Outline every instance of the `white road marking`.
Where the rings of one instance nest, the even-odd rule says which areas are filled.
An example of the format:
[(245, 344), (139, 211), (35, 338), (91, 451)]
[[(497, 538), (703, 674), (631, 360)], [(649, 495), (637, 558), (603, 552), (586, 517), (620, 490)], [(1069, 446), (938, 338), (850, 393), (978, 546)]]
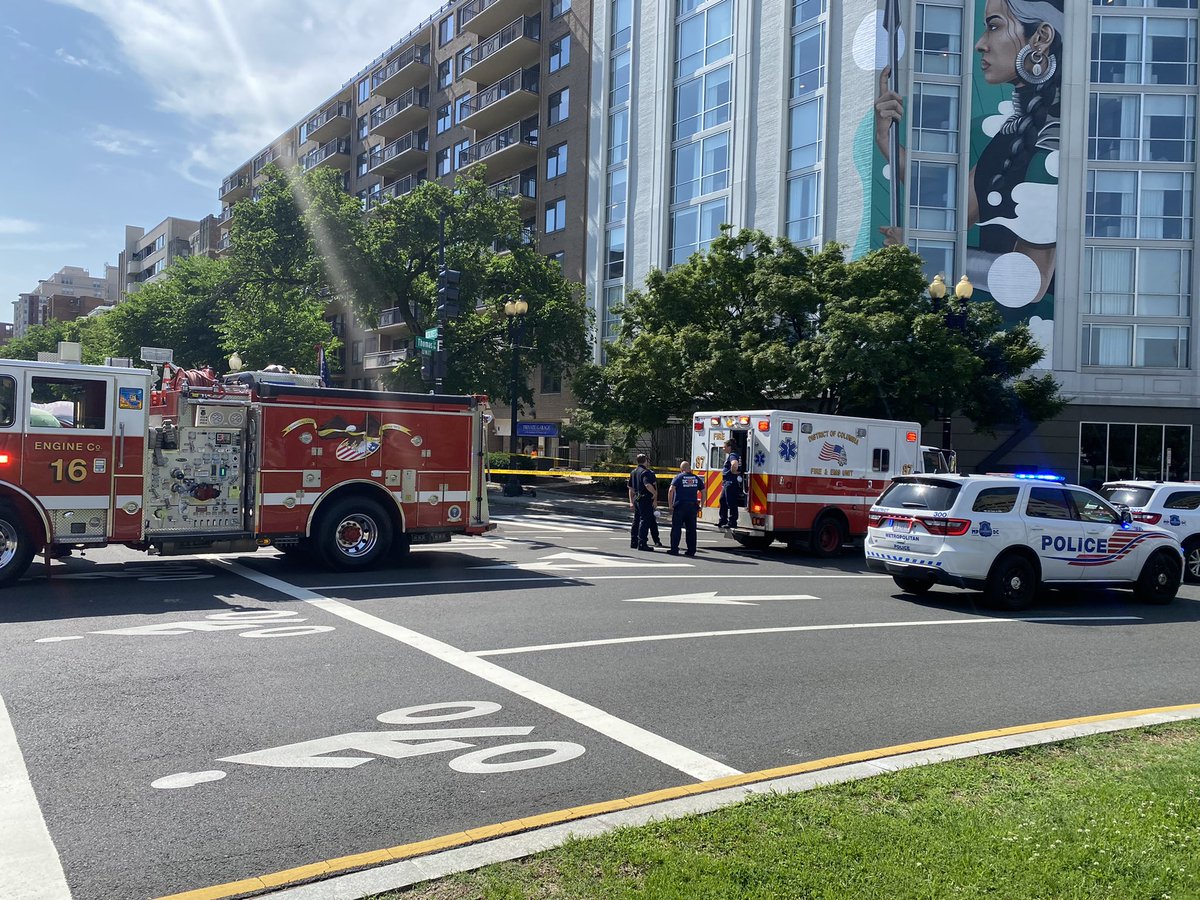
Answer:
[(60, 637), (50, 637), (37, 639), (33, 642), (40, 643), (50, 643), (77, 640), (82, 640), (84, 636), (62, 636)]
[[(586, 582), (610, 580), (686, 579), (724, 579), (742, 581), (749, 579), (884, 579), (891, 580), (891, 576), (866, 574), (858, 575), (755, 574), (731, 573), (716, 574), (690, 573), (610, 575), (562, 576), (544, 576), (532, 575), (510, 578), (487, 578), (324, 585), (312, 586), (313, 591), (341, 591), (394, 588), (468, 585), (511, 583), (564, 582), (578, 582), (581, 587)], [(481, 569), (494, 567), (475, 567)]]
[(382, 619), (339, 601), (327, 598), (315, 592), (260, 573), (229, 560), (222, 560), (226, 568), (255, 583), (312, 605), (402, 643), (551, 710), (690, 776), (700, 781), (742, 773), (737, 770), (588, 704), (438, 640)]
[(730, 636), (882, 628), (1027, 622), (1142, 621), (1141, 617), (1127, 616), (1065, 617), (1027, 617), (1006, 619), (986, 618), (933, 620), (793, 626), (670, 634), (663, 634), (538, 645), (477, 651), (471, 655), (483, 657), (598, 646)]
[(220, 780), (226, 777), (227, 773), (220, 770), (209, 770), (195, 773), (179, 773), (157, 779), (150, 784), (152, 788), (166, 790), (186, 788), (201, 784)]
[(666, 568), (692, 567), (691, 563), (677, 563), (657, 562), (646, 558), (631, 559), (627, 557), (605, 555), (594, 553), (561, 552), (540, 557), (537, 561), (524, 563), (512, 563), (478, 567), (482, 569), (528, 569), (541, 571), (550, 570), (570, 570), (604, 568), (649, 568), (653, 567)]
[(37, 801), (11, 721), (2, 697), (0, 697), (0, 829), (0, 871), (6, 898), (13, 900), (70, 900), (71, 896), (60, 860)]
[(765, 595), (726, 597), (718, 597), (716, 591), (665, 596), (641, 598), (628, 598), (623, 602), (693, 604), (720, 605), (757, 605), (757, 601), (788, 600), (816, 600), (820, 598), (810, 595)]

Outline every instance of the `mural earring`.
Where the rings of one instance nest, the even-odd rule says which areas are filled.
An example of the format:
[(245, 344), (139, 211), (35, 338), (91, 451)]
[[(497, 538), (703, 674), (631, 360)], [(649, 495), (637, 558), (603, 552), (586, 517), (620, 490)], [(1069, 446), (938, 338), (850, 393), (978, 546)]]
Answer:
[[(1055, 75), (1057, 68), (1057, 61), (1055, 56), (1035, 49), (1027, 43), (1016, 55), (1015, 66), (1022, 80), (1028, 84), (1036, 86), (1047, 82)], [(1032, 67), (1027, 68), (1026, 61), (1032, 61)]]

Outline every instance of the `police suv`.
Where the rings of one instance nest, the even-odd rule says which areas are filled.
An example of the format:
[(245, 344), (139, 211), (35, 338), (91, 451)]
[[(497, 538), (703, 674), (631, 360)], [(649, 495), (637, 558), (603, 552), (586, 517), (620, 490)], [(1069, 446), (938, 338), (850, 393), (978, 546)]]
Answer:
[(1101, 495), (1119, 509), (1123, 506), (1130, 509), (1134, 521), (1159, 526), (1173, 533), (1181, 543), (1185, 558), (1184, 579), (1190, 583), (1200, 583), (1200, 482), (1121, 481), (1105, 483), (1100, 491)]
[(897, 477), (870, 509), (865, 551), (868, 568), (892, 575), (898, 587), (909, 593), (923, 594), (937, 583), (983, 590), (989, 603), (1007, 610), (1025, 609), (1034, 601), (1039, 585), (1132, 586), (1136, 599), (1151, 603), (1169, 603), (1179, 590), (1183, 561), (1181, 546), (1173, 534), (1162, 528), (1134, 521), (1128, 512), (1119, 512), (1096, 494), (1049, 476), (973, 475), (922, 475)]

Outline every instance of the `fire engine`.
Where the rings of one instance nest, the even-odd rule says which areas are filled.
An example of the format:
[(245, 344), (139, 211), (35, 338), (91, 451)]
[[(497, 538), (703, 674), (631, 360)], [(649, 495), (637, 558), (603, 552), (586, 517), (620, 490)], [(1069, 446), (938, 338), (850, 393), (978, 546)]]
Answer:
[(850, 539), (866, 536), (868, 509), (894, 476), (925, 471), (927, 456), (943, 461), (940, 451), (922, 448), (918, 423), (834, 416), (782, 410), (696, 412), (693, 418), (692, 461), (694, 470), (706, 480), (701, 521), (718, 522), (726, 441), (731, 440), (742, 461), (744, 488), (738, 526), (729, 532), (743, 546), (763, 550), (776, 540), (809, 547), (816, 556), (831, 557)]
[(319, 378), (280, 371), (243, 372), (218, 378), (213, 371), (82, 364), (68, 347), (59, 354), (72, 362), (0, 360), (0, 586), (16, 582), (39, 552), (49, 559), (75, 549), (120, 544), (165, 556), (201, 552), (242, 552), (272, 546), (286, 553), (304, 553), (337, 570), (360, 570), (406, 553), (411, 544), (448, 542), (454, 534), (478, 535), (490, 530), (484, 467), (486, 399), (477, 397), (324, 388)]

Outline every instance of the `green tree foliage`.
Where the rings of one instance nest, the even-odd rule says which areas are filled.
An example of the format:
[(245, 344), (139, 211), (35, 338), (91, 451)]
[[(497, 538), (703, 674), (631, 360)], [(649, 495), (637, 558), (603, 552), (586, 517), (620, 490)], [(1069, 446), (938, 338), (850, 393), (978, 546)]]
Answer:
[[(1025, 326), (999, 332), (1000, 319), (988, 304), (969, 304), (960, 311), (952, 297), (938, 306), (928, 296), (919, 258), (905, 247), (887, 247), (850, 262), (836, 243), (814, 253), (755, 230), (724, 231), (705, 252), (666, 272), (651, 272), (644, 291), (632, 291), (622, 309), (620, 339), (606, 346), (607, 364), (581, 368), (573, 385), (581, 406), (598, 423), (622, 425), (631, 435), (661, 426), (671, 417), (689, 417), (694, 410), (805, 406), (832, 413), (926, 421), (958, 409), (984, 431), (1023, 420), (1040, 421), (1058, 413), (1065, 403), (1052, 376), (1026, 373), (1044, 355)], [(947, 313), (964, 312), (961, 328)]]
[(36, 360), (40, 352), (57, 353), (61, 341), (77, 342), (82, 345), (82, 358), (85, 363), (97, 364), (103, 362), (105, 356), (116, 355), (109, 352), (107, 336), (100, 324), (103, 316), (111, 313), (103, 313), (98, 316), (83, 318), (67, 322), (52, 321), (43, 326), (32, 326), (21, 336), (0, 347), (0, 358), (28, 360)]

